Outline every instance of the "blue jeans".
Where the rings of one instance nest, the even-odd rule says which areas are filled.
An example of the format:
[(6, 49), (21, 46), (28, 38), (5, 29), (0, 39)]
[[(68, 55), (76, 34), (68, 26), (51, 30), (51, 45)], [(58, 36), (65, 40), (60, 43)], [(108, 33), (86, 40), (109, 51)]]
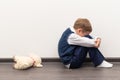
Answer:
[[(95, 66), (97, 66), (103, 62), (104, 59), (105, 61), (105, 58), (104, 57), (98, 49), (99, 48), (89, 47), (77, 46), (74, 52), (74, 55), (71, 61), (70, 66), (71, 69), (80, 68), (86, 58), (88, 52), (90, 57), (90, 58), (92, 62), (93, 62)], [(91, 38), (92, 37), (88, 35), (88, 36), (85, 37)]]

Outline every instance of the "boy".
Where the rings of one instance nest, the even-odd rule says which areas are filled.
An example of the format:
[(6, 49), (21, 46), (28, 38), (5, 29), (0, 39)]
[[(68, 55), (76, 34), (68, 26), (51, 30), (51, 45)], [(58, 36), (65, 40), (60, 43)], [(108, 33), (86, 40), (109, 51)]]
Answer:
[(80, 68), (84, 61), (87, 55), (87, 52), (89, 52), (89, 55), (92, 62), (94, 63), (95, 67), (111, 67), (114, 65), (108, 62), (104, 60), (106, 59), (104, 57), (98, 49), (99, 45), (100, 45), (101, 39), (99, 38), (93, 38), (89, 35), (92, 31), (92, 28), (90, 23), (88, 19), (80, 18), (76, 20), (73, 27), (71, 27), (65, 30), (60, 39), (58, 45), (58, 50), (60, 58), (63, 63), (67, 68), (72, 69)]

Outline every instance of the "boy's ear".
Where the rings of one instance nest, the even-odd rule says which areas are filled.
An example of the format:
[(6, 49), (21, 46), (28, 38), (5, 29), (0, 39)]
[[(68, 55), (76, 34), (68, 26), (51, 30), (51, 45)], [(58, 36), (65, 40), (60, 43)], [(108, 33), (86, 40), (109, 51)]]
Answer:
[(83, 30), (80, 28), (79, 27), (78, 32), (81, 32)]

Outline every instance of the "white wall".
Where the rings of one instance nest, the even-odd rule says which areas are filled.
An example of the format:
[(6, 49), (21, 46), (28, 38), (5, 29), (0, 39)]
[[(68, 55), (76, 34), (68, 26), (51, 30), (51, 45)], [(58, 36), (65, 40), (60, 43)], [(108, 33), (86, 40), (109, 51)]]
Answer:
[(80, 17), (88, 18), (91, 22), (94, 30), (93, 30), (92, 34), (100, 36), (102, 39), (102, 43), (100, 49), (103, 53), (105, 57), (120, 57), (120, 43), (119, 45), (120, 38), (119, 36), (120, 32), (120, 8), (119, 10), (120, 5), (120, 1), (118, 0), (0, 0), (0, 57), (3, 58), (11, 57), (14, 55), (24, 55), (28, 54), (32, 52), (39, 54), (42, 57), (47, 57), (49, 58), (54, 57), (58, 57), (57, 51), (57, 47), (58, 41), (63, 31), (68, 27), (72, 26), (75, 20)]

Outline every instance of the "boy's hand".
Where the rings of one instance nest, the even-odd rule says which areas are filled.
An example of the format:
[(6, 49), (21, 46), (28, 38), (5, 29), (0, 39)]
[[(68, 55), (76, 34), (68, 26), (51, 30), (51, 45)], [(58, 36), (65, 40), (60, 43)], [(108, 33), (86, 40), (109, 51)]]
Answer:
[(100, 38), (97, 38), (95, 42), (95, 47), (98, 48), (100, 46), (101, 40)]

